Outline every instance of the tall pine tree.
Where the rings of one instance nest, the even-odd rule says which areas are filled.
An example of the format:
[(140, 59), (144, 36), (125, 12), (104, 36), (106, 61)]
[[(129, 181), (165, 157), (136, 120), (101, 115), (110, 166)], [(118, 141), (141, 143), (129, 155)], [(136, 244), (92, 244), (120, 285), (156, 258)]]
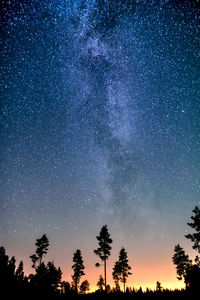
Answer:
[(78, 289), (81, 277), (86, 274), (82, 271), (86, 268), (85, 267), (83, 263), (83, 259), (81, 253), (81, 252), (78, 248), (74, 254), (73, 259), (74, 264), (73, 264), (72, 268), (74, 272), (74, 274), (72, 276), (72, 284), (76, 293), (78, 293)]
[(128, 276), (132, 274), (133, 273), (129, 272), (131, 269), (131, 268), (128, 263), (128, 258), (127, 253), (124, 247), (122, 247), (119, 253), (119, 259), (115, 264), (114, 268), (113, 269), (113, 279), (117, 282), (115, 282), (117, 286), (118, 284), (119, 279), (123, 284), (124, 288), (124, 293), (125, 291), (125, 287), (127, 279)]
[(36, 245), (36, 250), (34, 254), (30, 256), (31, 259), (33, 263), (32, 267), (35, 268), (36, 266), (36, 262), (39, 261), (39, 265), (41, 265), (43, 256), (47, 253), (49, 245), (49, 241), (46, 235), (47, 234), (43, 234), (42, 238), (36, 239), (35, 247)]
[[(112, 240), (108, 231), (107, 225), (104, 225), (101, 229), (99, 236), (96, 237), (98, 241), (99, 247), (95, 250), (94, 251), (95, 254), (100, 257), (100, 258), (103, 262), (104, 266), (104, 273), (105, 291), (106, 291), (107, 284), (106, 279), (106, 260), (107, 262), (109, 255), (110, 257), (112, 247), (110, 245), (112, 242)], [(96, 266), (99, 266), (99, 264), (96, 264)]]

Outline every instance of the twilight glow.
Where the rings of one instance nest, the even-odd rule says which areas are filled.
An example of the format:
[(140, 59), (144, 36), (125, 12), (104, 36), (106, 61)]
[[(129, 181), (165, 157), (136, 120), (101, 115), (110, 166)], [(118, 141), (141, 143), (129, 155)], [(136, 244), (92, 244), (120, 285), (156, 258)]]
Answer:
[(96, 284), (103, 269), (94, 267), (97, 259), (93, 252), (97, 245), (96, 236), (103, 224), (107, 224), (113, 241), (111, 255), (108, 261), (108, 283), (113, 286), (112, 269), (122, 246), (126, 248), (133, 275), (128, 278), (127, 286), (155, 288), (156, 281), (160, 280), (164, 288), (184, 287), (184, 283), (177, 280), (175, 268), (171, 260), (175, 244), (180, 243), (191, 257), (195, 256), (190, 242), (183, 237), (189, 230), (187, 223), (190, 219), (192, 209), (199, 204), (200, 180), (200, 138), (199, 63), (200, 55), (199, 14), (198, 1), (163, 0), (159, 1), (133, 0), (102, 1), (98, 0), (36, 0), (32, 1), (3, 1), (2, 28), (3, 46), (1, 52), (2, 61), (3, 87), (1, 122), (1, 137), (0, 244), (6, 248), (8, 255), (15, 255), (17, 262), (23, 259), (26, 274), (33, 272), (29, 256), (33, 253), (35, 240), (45, 232), (51, 243), (45, 261), (53, 260), (63, 270), (63, 280), (71, 282), (73, 252), (80, 248), (86, 268), (85, 273), (92, 289), (96, 289)]

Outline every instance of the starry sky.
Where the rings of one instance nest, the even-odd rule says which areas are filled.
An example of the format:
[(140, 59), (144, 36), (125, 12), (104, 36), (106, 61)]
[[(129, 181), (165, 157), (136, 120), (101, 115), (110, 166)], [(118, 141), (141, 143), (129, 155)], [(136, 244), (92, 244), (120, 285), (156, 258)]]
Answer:
[(200, 83), (199, 79), (200, 61), (200, 13), (198, 1), (162, 0), (158, 1), (136, 0), (46, 0), (40, 1), (15, 0), (2, 2), (1, 17), (1, 71), (2, 75), (1, 92), (1, 122), (0, 227), (0, 240), (10, 256), (15, 254), (17, 261), (23, 260), (27, 274), (32, 273), (30, 256), (35, 251), (34, 241), (45, 232), (51, 242), (46, 260), (52, 260), (63, 270), (63, 279), (71, 282), (73, 251), (81, 249), (86, 268), (86, 277), (94, 288), (103, 269), (94, 266), (98, 259), (92, 252), (97, 246), (96, 236), (106, 223), (113, 240), (113, 249), (108, 262), (108, 283), (114, 285), (110, 274), (122, 245), (127, 251), (133, 274), (127, 281), (130, 286), (155, 286), (157, 279), (166, 287), (180, 287), (185, 285), (177, 281), (174, 267), (171, 260), (175, 244), (180, 243), (191, 257), (195, 256), (190, 242), (183, 237), (189, 230), (187, 225), (195, 205), (200, 205)]

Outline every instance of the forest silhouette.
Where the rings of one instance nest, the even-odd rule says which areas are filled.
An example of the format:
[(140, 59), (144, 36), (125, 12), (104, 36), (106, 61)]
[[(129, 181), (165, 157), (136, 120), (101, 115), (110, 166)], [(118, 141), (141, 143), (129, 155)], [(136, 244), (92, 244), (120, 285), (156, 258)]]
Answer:
[[(200, 209), (196, 206), (193, 211), (192, 222), (187, 224), (193, 229), (193, 233), (184, 236), (192, 242), (192, 247), (198, 253), (193, 262), (178, 243), (174, 249), (174, 253), (172, 257), (172, 261), (176, 267), (177, 277), (178, 280), (184, 280), (185, 288), (180, 290), (177, 289), (173, 290), (164, 289), (159, 281), (157, 281), (155, 290), (146, 289), (144, 292), (142, 288), (136, 289), (127, 286), (127, 281), (130, 274), (131, 276), (131, 267), (129, 264), (127, 252), (123, 246), (119, 253), (119, 258), (115, 263), (113, 267), (112, 277), (116, 287), (111, 288), (107, 281), (107, 273), (106, 264), (111, 254), (112, 246), (111, 248), (112, 240), (106, 224), (102, 227), (98, 236), (96, 236), (98, 247), (93, 251), (100, 260), (104, 269), (104, 276), (100, 275), (97, 283), (95, 292), (90, 292), (90, 284), (88, 280), (81, 281), (81, 277), (85, 275), (85, 269), (83, 257), (80, 249), (76, 250), (73, 255), (72, 276), (72, 282), (70, 283), (62, 280), (62, 272), (60, 268), (55, 266), (54, 262), (49, 262), (45, 264), (44, 257), (48, 252), (50, 243), (46, 234), (43, 234), (41, 238), (36, 239), (35, 246), (35, 253), (29, 256), (32, 262), (33, 273), (27, 276), (24, 275), (22, 260), (16, 268), (16, 257), (9, 258), (4, 247), (0, 246), (0, 298), (2, 295), (11, 296), (25, 297), (28, 299), (31, 297), (42, 297), (47, 300), (50, 297), (58, 298), (75, 297), (114, 297), (114, 296), (139, 298), (144, 296), (149, 298), (162, 297), (184, 297), (196, 295), (199, 291), (200, 285), (200, 252)], [(100, 266), (100, 262), (96, 262), (96, 267)], [(121, 290), (120, 283), (123, 287)]]

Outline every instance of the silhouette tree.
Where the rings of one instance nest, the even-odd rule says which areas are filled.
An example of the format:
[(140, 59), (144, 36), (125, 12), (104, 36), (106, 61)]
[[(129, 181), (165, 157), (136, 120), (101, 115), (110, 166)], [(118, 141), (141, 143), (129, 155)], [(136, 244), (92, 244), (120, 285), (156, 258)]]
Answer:
[(126, 295), (131, 295), (132, 291), (131, 289), (132, 288), (126, 287)]
[[(30, 257), (33, 263), (32, 267), (36, 268), (35, 269), (35, 274), (30, 274), (29, 279), (31, 287), (36, 293), (44, 295), (55, 295), (61, 282), (62, 272), (60, 268), (55, 266), (53, 262), (48, 262), (45, 266), (45, 264), (42, 260), (44, 255), (47, 254), (48, 249), (49, 245), (49, 241), (46, 235), (47, 234), (43, 234), (41, 238), (37, 239), (35, 244), (36, 248), (36, 249), (35, 253), (31, 256)], [(35, 264), (38, 262), (38, 265)]]
[(0, 247), (0, 299), (2, 294), (3, 295), (2, 299), (4, 299), (6, 294), (7, 298), (17, 297), (15, 296), (17, 295), (21, 295), (26, 290), (28, 283), (28, 281), (26, 277), (24, 277), (23, 266), (23, 262), (21, 261), (16, 271), (15, 272), (16, 266), (16, 261), (14, 256), (9, 259), (9, 257), (6, 253), (6, 251), (4, 247)]
[(127, 253), (124, 247), (122, 247), (119, 253), (119, 259), (115, 264), (114, 268), (113, 269), (113, 278), (116, 282), (118, 285), (119, 279), (123, 283), (124, 289), (124, 294), (125, 292), (125, 288), (127, 277), (133, 273), (131, 273), (128, 271), (132, 269), (131, 268), (128, 263), (128, 260)]
[(30, 277), (30, 281), (31, 285), (38, 294), (40, 293), (42, 294), (49, 293), (49, 291), (48, 272), (47, 266), (43, 262), (35, 268), (35, 274)]
[(193, 249), (197, 250), (200, 255), (200, 210), (196, 205), (193, 211), (192, 212), (196, 215), (192, 216), (191, 217), (192, 221), (193, 219), (193, 223), (187, 223), (190, 227), (194, 229), (196, 232), (192, 234), (189, 234), (185, 235), (186, 238), (191, 240), (193, 243)]
[(59, 286), (61, 282), (62, 275), (62, 271), (61, 271), (60, 267), (56, 268), (53, 262), (48, 262), (47, 266), (48, 274), (48, 280), (51, 287), (54, 293), (56, 291)]
[(175, 246), (174, 250), (174, 254), (172, 258), (173, 263), (176, 265), (177, 277), (178, 280), (182, 280), (183, 277), (186, 285), (187, 286), (186, 278), (187, 272), (191, 266), (192, 265), (192, 261), (190, 260), (188, 255), (185, 254), (185, 252), (182, 247), (179, 244)]
[(185, 276), (185, 279), (186, 285), (188, 289), (195, 294), (199, 293), (200, 274), (200, 268), (195, 264), (196, 265), (191, 265), (189, 269), (188, 268), (187, 272)]
[(161, 292), (163, 288), (161, 285), (161, 284), (158, 280), (156, 283), (156, 290), (157, 292)]
[(21, 282), (24, 280), (24, 274), (23, 267), (23, 263), (24, 262), (20, 261), (19, 265), (16, 271), (16, 274), (15, 274), (18, 281)]
[(143, 293), (142, 287), (140, 287), (137, 291), (137, 293), (138, 295), (142, 295)]
[(14, 255), (10, 260), (8, 255), (6, 255), (6, 251), (4, 247), (0, 247), (0, 282), (1, 288), (0, 292), (4, 293), (10, 291), (8, 290), (14, 287), (15, 287), (16, 278), (15, 275), (15, 263), (16, 261)]
[(35, 268), (36, 266), (36, 262), (39, 261), (39, 265), (41, 265), (44, 254), (47, 254), (48, 249), (49, 245), (49, 241), (46, 235), (47, 234), (43, 234), (43, 235), (40, 239), (36, 239), (36, 244), (35, 242), (36, 249), (35, 253), (32, 255), (30, 257), (33, 263), (32, 267)]
[(108, 295), (111, 291), (111, 289), (110, 285), (107, 285), (106, 288), (106, 293), (108, 293)]
[(80, 280), (83, 275), (85, 275), (84, 271), (85, 267), (83, 264), (83, 260), (82, 257), (81, 252), (78, 248), (77, 250), (74, 254), (73, 259), (74, 264), (73, 264), (72, 268), (74, 272), (73, 276), (72, 277), (73, 281), (72, 284), (74, 288), (76, 294), (78, 292), (78, 288)]
[(119, 284), (121, 272), (121, 268), (118, 260), (116, 263), (115, 261), (115, 264), (113, 268), (112, 276), (115, 284), (115, 290), (118, 291), (120, 290), (120, 286)]
[(69, 294), (70, 292), (70, 283), (65, 281), (62, 281), (60, 285), (61, 285), (61, 289), (63, 294)]
[(37, 268), (36, 266), (36, 273), (30, 277), (30, 282), (32, 287), (34, 287), (39, 294), (45, 295), (55, 295), (57, 291), (57, 289), (61, 282), (62, 272), (60, 268), (56, 268), (53, 262), (48, 262), (46, 266), (43, 261)]
[[(107, 261), (110, 254), (112, 248), (110, 245), (112, 242), (112, 238), (111, 240), (110, 235), (108, 231), (107, 225), (104, 225), (101, 229), (99, 236), (96, 237), (98, 241), (99, 247), (95, 250), (94, 251), (95, 254), (100, 257), (100, 258), (103, 262), (104, 266), (104, 274), (105, 292), (106, 290), (107, 285), (106, 282), (106, 261)], [(98, 262), (96, 265), (97, 266), (99, 266)]]
[(101, 274), (97, 283), (97, 286), (99, 289), (101, 293), (103, 290), (104, 282), (104, 280)]
[(38, 260), (38, 256), (37, 258), (36, 254), (34, 254), (30, 256), (31, 259), (33, 263), (32, 266), (34, 269), (36, 267), (36, 263)]
[(80, 293), (83, 294), (85, 294), (88, 290), (89, 292), (90, 287), (89, 289), (90, 285), (88, 280), (85, 280), (81, 283), (80, 288)]
[[(200, 276), (200, 260), (199, 256), (196, 256), (194, 261), (195, 263), (196, 264), (192, 264), (192, 262), (181, 247), (179, 245), (175, 246), (175, 253), (172, 259), (176, 267), (177, 272), (178, 276), (177, 278), (180, 280), (184, 277), (184, 281), (187, 289), (189, 288), (191, 293), (192, 292), (197, 292), (199, 288)], [(192, 247), (200, 253), (200, 209), (196, 206), (192, 212), (194, 213), (194, 216), (190, 216), (194, 223), (186, 223), (196, 231), (192, 234), (188, 234), (184, 236), (189, 239), (193, 242), (193, 246)]]
[(14, 256), (10, 259), (8, 266), (8, 270), (11, 277), (15, 276), (15, 272), (16, 264), (15, 266), (16, 260)]
[(199, 256), (196, 256), (194, 260), (197, 266), (200, 267), (200, 260)]

